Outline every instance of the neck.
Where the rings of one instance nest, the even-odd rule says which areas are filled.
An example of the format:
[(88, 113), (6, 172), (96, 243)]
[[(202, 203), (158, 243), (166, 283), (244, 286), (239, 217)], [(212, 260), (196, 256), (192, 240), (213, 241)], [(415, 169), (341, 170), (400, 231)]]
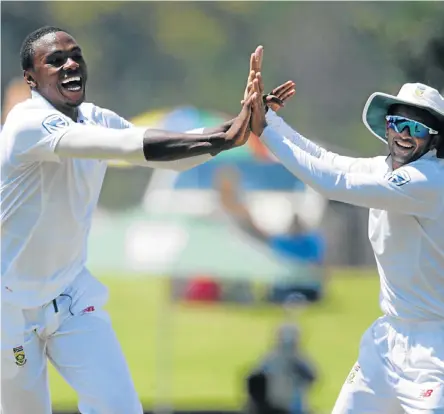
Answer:
[(392, 169), (395, 170), (399, 168), (405, 164), (399, 163), (401, 162), (392, 161)]
[(73, 107), (56, 105), (51, 102), (46, 98), (38, 91), (35, 89), (31, 89), (31, 93), (33, 97), (38, 97), (45, 100), (47, 102), (60, 112), (70, 118), (74, 121), (77, 122), (78, 116), (79, 111), (78, 106)]
[(54, 106), (56, 109), (73, 120), (73, 121), (77, 122), (78, 116), (78, 107), (60, 107)]

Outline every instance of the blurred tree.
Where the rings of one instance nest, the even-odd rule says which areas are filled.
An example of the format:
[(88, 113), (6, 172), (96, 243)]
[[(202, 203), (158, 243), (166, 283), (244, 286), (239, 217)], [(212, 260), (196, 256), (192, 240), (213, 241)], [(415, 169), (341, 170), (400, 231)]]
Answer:
[(27, 33), (45, 24), (60, 26), (71, 32), (82, 45), (90, 70), (90, 82), (88, 86), (88, 99), (114, 110), (128, 118), (146, 110), (179, 105), (192, 105), (234, 114), (238, 111), (247, 73), (250, 54), (259, 43), (265, 46), (264, 79), (267, 89), (291, 78), (297, 83), (297, 96), (283, 113), (287, 121), (309, 136), (347, 148), (361, 155), (372, 155), (385, 149), (365, 129), (361, 121), (362, 108), (368, 96), (376, 90), (395, 93), (405, 80), (423, 80), (442, 88), (442, 46), (438, 39), (444, 39), (444, 7), (442, 2), (363, 2), (350, 3), (308, 2), (96, 2), (90, 1), (30, 2), (3, 2), (2, 7), (2, 84), (21, 74), (18, 53), (21, 42)]

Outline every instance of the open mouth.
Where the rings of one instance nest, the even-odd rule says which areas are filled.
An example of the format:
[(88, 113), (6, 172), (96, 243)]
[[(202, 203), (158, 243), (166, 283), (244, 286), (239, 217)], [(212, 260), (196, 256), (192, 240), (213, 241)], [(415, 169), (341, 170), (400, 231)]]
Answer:
[(83, 81), (81, 77), (79, 76), (71, 76), (64, 79), (61, 83), (61, 85), (63, 89), (71, 92), (77, 92), (81, 90), (83, 86)]
[(414, 148), (414, 145), (408, 142), (399, 140), (396, 140), (395, 143), (397, 147), (405, 150), (409, 150)]

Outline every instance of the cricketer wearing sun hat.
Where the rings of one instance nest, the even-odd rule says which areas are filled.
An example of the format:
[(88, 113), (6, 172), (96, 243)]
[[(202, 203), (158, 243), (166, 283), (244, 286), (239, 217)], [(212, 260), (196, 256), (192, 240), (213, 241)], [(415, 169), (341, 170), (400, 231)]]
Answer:
[(444, 99), (437, 90), (421, 83), (406, 83), (401, 88), (397, 96), (379, 92), (373, 93), (368, 99), (363, 111), (363, 121), (366, 127), (379, 139), (388, 144), (394, 169), (418, 159), (431, 150), (436, 150), (437, 158), (444, 158), (444, 149), (441, 136), (444, 124)]
[(423, 109), (429, 112), (444, 123), (444, 99), (437, 90), (421, 83), (406, 83), (401, 88), (397, 96), (390, 95), (385, 93), (377, 92), (373, 93), (368, 99), (363, 111), (363, 121), (366, 127), (378, 138), (387, 143), (385, 117), (388, 113), (390, 106), (398, 104), (407, 105)]
[[(444, 100), (436, 89), (419, 83), (403, 85), (397, 97), (381, 93), (372, 94), (365, 106), (363, 116), (364, 123), (374, 135), (388, 144), (389, 155), (366, 158), (347, 157), (328, 151), (302, 136), (273, 111), (253, 111), (251, 123), (254, 127), (253, 131), (273, 154), (289, 171), (326, 198), (370, 209), (368, 233), (376, 261), (380, 282), (380, 307), (383, 315), (372, 323), (361, 338), (358, 358), (343, 386), (331, 414), (400, 413), (415, 414), (419, 412), (444, 414), (444, 349), (442, 342), (444, 331), (444, 160), (440, 158), (444, 113)], [(255, 86), (261, 94), (260, 79)]]

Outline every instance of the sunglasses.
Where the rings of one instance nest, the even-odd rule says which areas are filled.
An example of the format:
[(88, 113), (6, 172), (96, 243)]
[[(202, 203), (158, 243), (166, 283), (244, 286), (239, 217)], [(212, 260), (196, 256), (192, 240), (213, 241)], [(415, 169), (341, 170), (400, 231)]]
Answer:
[(406, 128), (408, 128), (409, 134), (411, 137), (422, 138), (420, 139), (426, 138), (430, 135), (435, 135), (439, 132), (417, 121), (416, 121), (400, 116), (389, 115), (385, 117), (387, 122), (387, 127), (392, 129), (399, 133), (400, 133)]

